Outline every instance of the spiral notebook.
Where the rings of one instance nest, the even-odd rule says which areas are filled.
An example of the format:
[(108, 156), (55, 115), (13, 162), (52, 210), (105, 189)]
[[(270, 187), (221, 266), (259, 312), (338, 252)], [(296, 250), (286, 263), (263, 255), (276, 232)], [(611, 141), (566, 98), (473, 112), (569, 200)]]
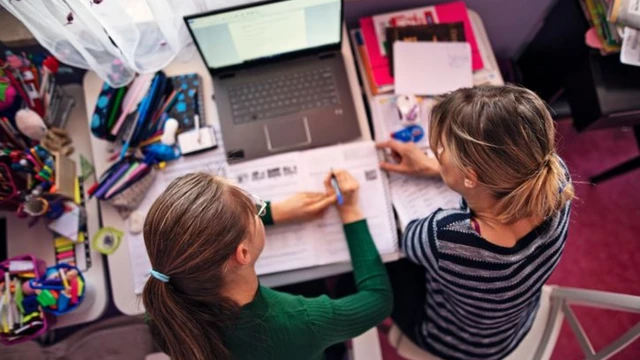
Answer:
[[(275, 201), (282, 200), (299, 191), (325, 192), (323, 181), (331, 169), (347, 169), (359, 182), (360, 206), (365, 216), (375, 244), (381, 254), (397, 251), (397, 232), (389, 192), (388, 176), (379, 169), (379, 154), (373, 142), (367, 141), (289, 153), (233, 165), (229, 166), (230, 178), (250, 192), (264, 199)], [(267, 227), (267, 240), (263, 253), (255, 266), (259, 275), (345, 261), (350, 259), (342, 224), (336, 209), (332, 206), (317, 220), (298, 224)]]
[(179, 128), (184, 131), (195, 127), (194, 117), (197, 113), (201, 119), (205, 119), (204, 112), (204, 106), (202, 86), (202, 81), (199, 75), (194, 73), (175, 76), (170, 78), (172, 82), (173, 87), (176, 91), (176, 99), (169, 113), (169, 117), (176, 119), (179, 124)]

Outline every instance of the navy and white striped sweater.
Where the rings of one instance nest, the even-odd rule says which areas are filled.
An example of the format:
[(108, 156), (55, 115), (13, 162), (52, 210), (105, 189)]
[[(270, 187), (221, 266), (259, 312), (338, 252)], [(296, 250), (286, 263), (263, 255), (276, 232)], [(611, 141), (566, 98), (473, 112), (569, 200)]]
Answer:
[(460, 209), (445, 210), (439, 209), (426, 218), (411, 222), (405, 230), (401, 245), (408, 258), (426, 268), (426, 300), (421, 324), (415, 331), (420, 347), (444, 359), (502, 359), (515, 349), (530, 329), (539, 305), (541, 289), (560, 259), (567, 236), (570, 211), (570, 203), (517, 242), (513, 248), (506, 248), (492, 244), (477, 234), (470, 223), (470, 211), (464, 200)]

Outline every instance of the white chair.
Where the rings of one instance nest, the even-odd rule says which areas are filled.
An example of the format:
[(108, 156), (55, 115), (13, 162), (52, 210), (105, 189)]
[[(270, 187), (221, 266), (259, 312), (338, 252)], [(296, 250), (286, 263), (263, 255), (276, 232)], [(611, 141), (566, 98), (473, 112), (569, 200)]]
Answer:
[[(522, 342), (505, 360), (548, 360), (551, 355), (557, 341), (563, 319), (566, 318), (588, 360), (606, 360), (624, 348), (640, 336), (640, 322), (600, 351), (595, 352), (589, 340), (570, 306), (577, 305), (636, 313), (640, 313), (640, 296), (636, 296), (591, 290), (550, 286), (544, 286), (542, 290), (541, 303), (530, 332), (526, 335)], [(389, 342), (397, 350), (398, 354), (410, 360), (438, 360), (440, 359), (421, 349), (408, 338), (394, 325), (388, 334)], [(367, 359), (365, 358), (354, 358), (354, 360)]]

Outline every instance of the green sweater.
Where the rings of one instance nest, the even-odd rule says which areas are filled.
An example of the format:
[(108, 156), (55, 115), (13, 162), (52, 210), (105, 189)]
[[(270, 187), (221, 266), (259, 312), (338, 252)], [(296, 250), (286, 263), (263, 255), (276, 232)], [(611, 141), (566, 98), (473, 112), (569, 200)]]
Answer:
[[(325, 295), (315, 298), (308, 298), (282, 293), (259, 285), (256, 296), (252, 302), (242, 307), (239, 317), (233, 328), (225, 334), (226, 345), (235, 359), (273, 359), (282, 360), (323, 359), (325, 349), (331, 345), (348, 340), (359, 335), (383, 321), (391, 313), (393, 300), (392, 292), (386, 271), (371, 237), (366, 220), (343, 225), (351, 257), (358, 293), (343, 298), (334, 300)], [(269, 207), (267, 213), (262, 219), (265, 224), (273, 224)]]

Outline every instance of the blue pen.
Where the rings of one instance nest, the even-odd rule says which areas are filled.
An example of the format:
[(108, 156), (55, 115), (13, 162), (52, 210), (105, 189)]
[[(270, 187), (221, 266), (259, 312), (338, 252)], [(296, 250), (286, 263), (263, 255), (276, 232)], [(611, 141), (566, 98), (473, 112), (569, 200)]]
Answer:
[(344, 203), (343, 195), (342, 194), (340, 188), (339, 188), (337, 179), (335, 175), (332, 171), (331, 178), (331, 184), (335, 192), (337, 197), (338, 205), (343, 205)]

